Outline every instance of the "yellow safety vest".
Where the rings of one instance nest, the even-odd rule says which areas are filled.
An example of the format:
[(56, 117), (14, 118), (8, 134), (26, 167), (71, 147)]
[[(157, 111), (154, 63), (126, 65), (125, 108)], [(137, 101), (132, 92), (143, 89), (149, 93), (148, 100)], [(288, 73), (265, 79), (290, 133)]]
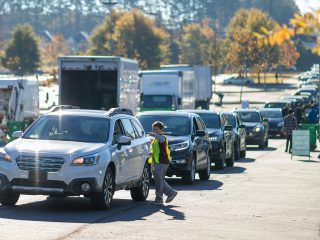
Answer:
[[(148, 160), (148, 163), (151, 164), (152, 162), (156, 162), (154, 163), (159, 164), (159, 158), (160, 152), (159, 141), (155, 138), (152, 142), (150, 148), (150, 156)], [(169, 161), (171, 161), (170, 151), (168, 147), (168, 143), (167, 139), (165, 140), (166, 146), (166, 150)]]

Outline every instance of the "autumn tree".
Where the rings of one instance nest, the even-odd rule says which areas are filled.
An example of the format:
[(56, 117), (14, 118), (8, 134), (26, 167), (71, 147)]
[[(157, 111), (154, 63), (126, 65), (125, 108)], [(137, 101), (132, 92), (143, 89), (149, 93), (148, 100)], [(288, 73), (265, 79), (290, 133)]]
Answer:
[(8, 68), (8, 69), (20, 74), (27, 74), (32, 73), (39, 67), (40, 61), (40, 52), (39, 47), (38, 40), (30, 25), (17, 25), (13, 31), (12, 36), (5, 48), (4, 55), (2, 59), (2, 63), (4, 67)]
[(45, 69), (46, 70), (50, 71), (54, 68), (57, 68), (57, 63), (58, 57), (65, 55), (67, 55), (71, 52), (69, 46), (65, 40), (64, 37), (61, 33), (57, 33), (57, 34), (53, 36), (50, 42), (45, 43), (43, 48), (42, 49), (41, 54), (42, 52), (42, 63)]
[(89, 54), (102, 55), (115, 55), (130, 58), (137, 59), (141, 68), (144, 69), (155, 69), (159, 68), (161, 64), (167, 63), (169, 50), (168, 43), (168, 34), (163, 29), (156, 27), (153, 20), (138, 10), (134, 10), (129, 12), (113, 12), (112, 16), (107, 18), (103, 24), (97, 27), (91, 36), (90, 41), (92, 46), (89, 50)]

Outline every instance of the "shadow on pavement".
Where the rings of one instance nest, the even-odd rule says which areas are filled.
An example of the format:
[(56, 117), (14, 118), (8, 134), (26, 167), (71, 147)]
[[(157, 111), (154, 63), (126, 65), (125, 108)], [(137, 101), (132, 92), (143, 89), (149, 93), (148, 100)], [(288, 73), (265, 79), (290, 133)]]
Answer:
[(250, 163), (255, 161), (257, 159), (249, 158), (243, 158), (238, 160), (235, 162), (244, 163)]
[(252, 146), (248, 147), (248, 145), (246, 149), (250, 151), (275, 151), (278, 149), (273, 147), (269, 147), (262, 149), (258, 148), (260, 147), (254, 147)]
[[(170, 186), (179, 191), (192, 191), (197, 190), (195, 191), (210, 190), (216, 190), (222, 186), (223, 184), (222, 182), (215, 180), (210, 180), (212, 179), (205, 181), (199, 180), (195, 180), (193, 184), (189, 185), (182, 182), (182, 179), (176, 178), (167, 178), (166, 180)], [(154, 185), (153, 184), (152, 189), (154, 189)]]
[(320, 161), (310, 160), (297, 160), (297, 161), (311, 163), (320, 163)]
[[(0, 206), (0, 217), (4, 219), (8, 219), (26, 221), (56, 222), (77, 223), (93, 223), (102, 222), (125, 221), (145, 220), (144, 218), (160, 210), (153, 206), (152, 206), (150, 201), (140, 202), (134, 202), (129, 199), (115, 199), (113, 200), (111, 209), (104, 211), (97, 211), (92, 208), (89, 199), (78, 197), (67, 197), (65, 198), (49, 198), (46, 200), (35, 202), (18, 205), (14, 207), (4, 207)], [(171, 216), (175, 219), (184, 218), (184, 214), (174, 209), (172, 205), (170, 209), (165, 209), (165, 213)], [(130, 210), (130, 214), (126, 213)]]
[(237, 166), (235, 166), (233, 167), (226, 168), (223, 170), (215, 170), (211, 171), (211, 173), (218, 174), (240, 174), (246, 171), (246, 168)]
[[(288, 83), (281, 83), (275, 84), (277, 83), (272, 84), (268, 84), (267, 82), (266, 84), (260, 83), (262, 84), (255, 83), (257, 84), (247, 85), (246, 86), (246, 87), (251, 88), (262, 89), (266, 88), (267, 91), (279, 91), (279, 89), (285, 89), (287, 90), (292, 89), (296, 90), (297, 88), (298, 87), (294, 84)], [(263, 81), (263, 80), (264, 79), (260, 80)]]

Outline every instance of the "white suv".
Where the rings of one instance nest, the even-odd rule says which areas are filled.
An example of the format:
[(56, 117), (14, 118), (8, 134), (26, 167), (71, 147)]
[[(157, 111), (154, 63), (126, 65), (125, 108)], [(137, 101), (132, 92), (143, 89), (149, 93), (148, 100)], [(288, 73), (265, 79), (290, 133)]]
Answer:
[(147, 161), (149, 153), (149, 141), (139, 121), (135, 117), (122, 113), (121, 108), (111, 112), (90, 110), (68, 109), (48, 113), (40, 117), (24, 132), (14, 132), (14, 136), (19, 138), (6, 145), (0, 152), (0, 204), (5, 205), (14, 205), (18, 201), (20, 194), (37, 194), (54, 196), (58, 195), (67, 196), (76, 196), (83, 195), (90, 198), (94, 207), (98, 209), (106, 209), (110, 207), (114, 192), (121, 189), (131, 190), (132, 199), (136, 201), (142, 201), (147, 198), (149, 191), (150, 170)]

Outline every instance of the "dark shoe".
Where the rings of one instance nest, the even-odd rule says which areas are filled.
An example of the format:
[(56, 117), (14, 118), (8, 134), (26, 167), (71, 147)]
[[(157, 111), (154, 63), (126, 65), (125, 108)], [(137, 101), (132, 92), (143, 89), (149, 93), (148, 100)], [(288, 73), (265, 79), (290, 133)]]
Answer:
[(177, 196), (178, 192), (174, 192), (172, 195), (168, 196), (165, 202), (167, 203), (171, 203), (169, 202), (173, 201), (173, 199)]
[(163, 201), (157, 200), (155, 200), (155, 201), (151, 203), (151, 205), (160, 206), (164, 205), (163, 204)]
[(287, 148), (285, 151), (286, 152), (288, 152)]

